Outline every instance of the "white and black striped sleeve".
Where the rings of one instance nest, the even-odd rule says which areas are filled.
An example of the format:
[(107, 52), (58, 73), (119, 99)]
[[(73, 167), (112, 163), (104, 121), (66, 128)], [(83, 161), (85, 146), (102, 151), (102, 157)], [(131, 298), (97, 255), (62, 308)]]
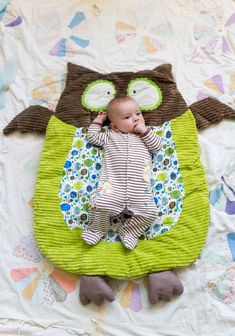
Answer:
[(149, 151), (149, 152), (154, 153), (158, 152), (161, 148), (161, 137), (157, 135), (155, 131), (150, 128), (148, 128), (148, 130), (145, 134), (141, 136), (142, 139), (146, 145)]
[(109, 130), (106, 132), (102, 132), (101, 130), (102, 126), (100, 124), (92, 123), (91, 123), (88, 129), (87, 138), (87, 139), (90, 143), (100, 146), (102, 146), (108, 143), (110, 133)]

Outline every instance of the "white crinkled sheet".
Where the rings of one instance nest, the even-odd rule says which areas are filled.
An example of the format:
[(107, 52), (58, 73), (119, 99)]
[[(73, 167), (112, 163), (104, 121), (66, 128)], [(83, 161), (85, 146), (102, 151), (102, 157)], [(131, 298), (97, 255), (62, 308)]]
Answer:
[[(184, 285), (185, 293), (168, 303), (160, 302), (153, 306), (149, 304), (144, 279), (129, 281), (113, 281), (112, 285), (116, 293), (116, 301), (99, 307), (91, 304), (83, 308), (78, 300), (79, 278), (61, 272), (41, 255), (33, 239), (33, 195), (36, 175), (44, 136), (16, 133), (7, 137), (0, 136), (0, 256), (1, 260), (0, 295), (0, 335), (111, 335), (188, 336), (192, 335), (211, 336), (234, 336), (235, 296), (235, 246), (235, 215), (225, 206), (234, 200), (235, 178), (235, 121), (224, 120), (220, 123), (200, 132), (201, 159), (205, 167), (211, 198), (211, 221), (206, 244), (200, 257), (190, 266), (176, 272)], [(0, 70), (4, 67), (12, 54), (19, 62), (18, 71), (5, 94), (5, 107), (0, 110), (0, 120), (1, 130), (14, 117), (31, 104), (39, 104), (54, 109), (63, 89), (67, 61), (77, 63), (101, 72), (149, 69), (163, 63), (171, 63), (178, 86), (189, 105), (207, 95), (215, 97), (235, 108), (235, 1), (203, 0), (147, 1), (133, 0), (120, 1), (90, 0), (71, 0), (67, 2), (61, 0), (39, 1), (12, 0), (3, 16), (0, 16), (0, 27), (1, 41), (8, 36), (13, 46), (10, 54), (7, 42), (0, 44)], [(85, 19), (74, 29), (73, 34), (83, 40), (79, 45), (70, 40), (65, 53), (58, 55), (55, 47), (62, 36), (68, 40), (71, 34), (68, 25), (77, 11), (84, 13)], [(12, 22), (16, 23), (14, 27), (8, 27)]]

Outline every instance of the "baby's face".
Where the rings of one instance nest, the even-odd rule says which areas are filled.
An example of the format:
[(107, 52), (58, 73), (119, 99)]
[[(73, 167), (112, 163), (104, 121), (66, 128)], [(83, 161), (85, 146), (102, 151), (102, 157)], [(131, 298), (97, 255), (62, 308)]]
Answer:
[(141, 122), (145, 123), (144, 122), (144, 119), (142, 114), (141, 111), (138, 106), (135, 102), (130, 100), (131, 101), (126, 101), (122, 103), (117, 104), (114, 114), (114, 116), (112, 124), (114, 124), (118, 130), (124, 133), (136, 133), (135, 128), (135, 126)]

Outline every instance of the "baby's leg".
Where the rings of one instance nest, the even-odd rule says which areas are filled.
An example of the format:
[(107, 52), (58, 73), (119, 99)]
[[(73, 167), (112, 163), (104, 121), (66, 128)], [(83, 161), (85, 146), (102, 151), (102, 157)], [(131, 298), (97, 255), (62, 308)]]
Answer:
[(155, 218), (155, 214), (154, 211), (151, 215), (147, 216), (138, 215), (134, 215), (124, 223), (124, 226), (120, 229), (119, 234), (124, 246), (129, 249), (133, 249), (137, 244), (138, 243), (138, 239), (144, 232), (148, 227), (150, 227), (153, 222)]
[(82, 236), (85, 241), (90, 245), (94, 245), (107, 233), (109, 226), (109, 220), (111, 215), (109, 212), (103, 211), (92, 210), (90, 213), (90, 223), (87, 228), (83, 231)]

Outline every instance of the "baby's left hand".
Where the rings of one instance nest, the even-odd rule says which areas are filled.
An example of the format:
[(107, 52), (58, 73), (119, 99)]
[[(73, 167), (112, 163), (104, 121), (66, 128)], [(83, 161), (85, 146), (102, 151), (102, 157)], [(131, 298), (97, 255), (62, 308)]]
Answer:
[(141, 122), (142, 123), (139, 123), (134, 127), (135, 131), (137, 134), (141, 134), (141, 135), (145, 133), (147, 130), (148, 129), (145, 124)]

